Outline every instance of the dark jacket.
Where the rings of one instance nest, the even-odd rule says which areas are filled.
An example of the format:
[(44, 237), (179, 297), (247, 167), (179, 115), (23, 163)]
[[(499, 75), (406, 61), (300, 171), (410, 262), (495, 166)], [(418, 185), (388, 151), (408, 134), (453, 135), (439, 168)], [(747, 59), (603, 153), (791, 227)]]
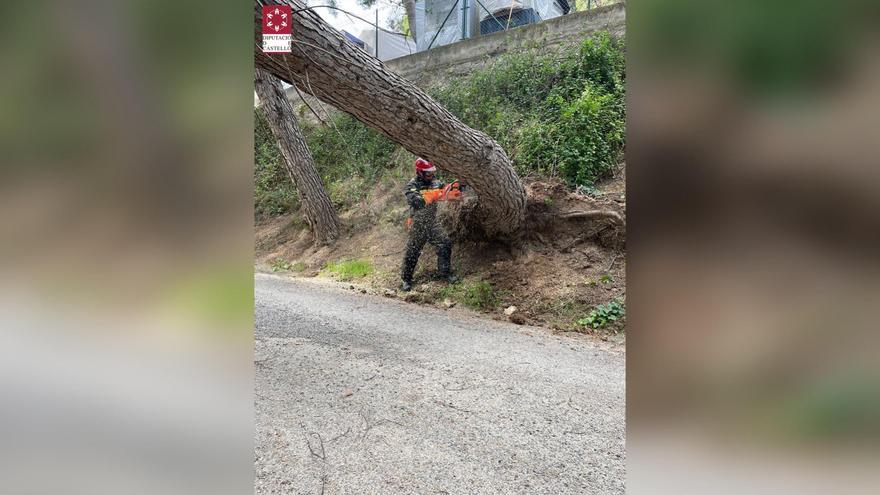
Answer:
[(414, 177), (406, 186), (404, 190), (404, 194), (410, 207), (410, 215), (413, 219), (414, 224), (426, 224), (433, 223), (436, 214), (437, 206), (436, 202), (427, 206), (420, 192), (427, 189), (439, 189), (444, 187), (446, 184), (436, 179), (430, 182), (421, 181), (420, 179)]

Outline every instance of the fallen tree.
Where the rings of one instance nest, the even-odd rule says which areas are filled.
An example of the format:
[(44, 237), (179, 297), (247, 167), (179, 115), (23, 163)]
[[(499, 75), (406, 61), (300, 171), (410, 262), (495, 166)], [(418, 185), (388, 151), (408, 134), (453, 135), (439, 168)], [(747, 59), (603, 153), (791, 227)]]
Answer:
[[(348, 41), (300, 0), (284, 0), (268, 3), (255, 0), (255, 65), (279, 78), (353, 116), (418, 156), (424, 157), (468, 184), (479, 196), (479, 205), (474, 219), (488, 236), (495, 236), (514, 233), (522, 224), (525, 215), (526, 193), (504, 149), (485, 134), (467, 126), (415, 85), (387, 68), (382, 63)], [(261, 48), (261, 27), (262, 5), (290, 5), (293, 9), (293, 51), (289, 54), (264, 54)]]

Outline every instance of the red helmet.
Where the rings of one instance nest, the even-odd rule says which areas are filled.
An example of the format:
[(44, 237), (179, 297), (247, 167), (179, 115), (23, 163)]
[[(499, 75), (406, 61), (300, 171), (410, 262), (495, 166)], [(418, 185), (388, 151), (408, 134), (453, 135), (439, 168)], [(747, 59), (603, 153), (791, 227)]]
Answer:
[(419, 157), (415, 162), (416, 172), (433, 172), (437, 170), (432, 163)]
[(426, 182), (430, 182), (434, 180), (434, 173), (437, 169), (434, 164), (422, 158), (416, 159), (416, 176), (422, 181)]

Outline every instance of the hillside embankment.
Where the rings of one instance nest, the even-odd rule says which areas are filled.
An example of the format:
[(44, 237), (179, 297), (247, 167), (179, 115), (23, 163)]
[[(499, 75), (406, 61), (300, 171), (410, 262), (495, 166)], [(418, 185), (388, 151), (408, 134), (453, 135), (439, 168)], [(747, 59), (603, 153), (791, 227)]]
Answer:
[(340, 214), (344, 229), (341, 239), (331, 246), (315, 246), (310, 232), (296, 213), (267, 218), (256, 225), (256, 264), (259, 271), (273, 271), (300, 277), (333, 277), (353, 290), (403, 299), (410, 302), (441, 307), (466, 306), (495, 318), (552, 328), (556, 330), (592, 333), (604, 338), (622, 339), (623, 319), (614, 321), (595, 329), (583, 322), (596, 307), (617, 301), (625, 304), (626, 284), (625, 229), (613, 215), (578, 217), (579, 212), (613, 212), (625, 218), (625, 174), (622, 168), (615, 177), (599, 185), (595, 197), (576, 193), (559, 181), (535, 180), (527, 182), (529, 204), (526, 230), (518, 240), (506, 244), (467, 240), (456, 242), (453, 253), (453, 268), (462, 281), (452, 285), (436, 280), (436, 254), (430, 246), (426, 246), (419, 261), (412, 293), (401, 293), (399, 271), (407, 236), (406, 218), (407, 208), (402, 193), (403, 183), (379, 184), (362, 203)]
[(434, 280), (437, 256), (429, 245), (424, 250), (415, 274), (415, 291), (401, 294), (399, 272), (407, 236), (406, 219), (409, 211), (401, 191), (412, 175), (415, 156), (350, 116), (333, 112), (322, 114), (319, 123), (302, 120), (303, 133), (342, 224), (342, 237), (330, 246), (316, 246), (299, 212), (298, 197), (282, 164), (276, 144), (259, 109), (255, 110), (255, 207), (257, 268), (300, 276), (335, 277), (352, 290), (379, 293), (417, 303), (443, 307), (466, 306), (496, 318), (620, 339), (625, 321), (625, 184), (626, 72), (624, 39), (605, 32), (592, 33), (556, 51), (520, 51), (497, 57), (477, 71), (424, 88), (465, 124), (488, 134), (504, 148), (527, 190), (526, 222), (516, 238), (503, 242), (484, 240), (449, 219), (467, 217), (447, 213), (474, 204), (473, 192), (466, 192), (464, 203), (442, 203), (438, 217), (454, 241), (453, 268), (462, 281), (452, 285)]

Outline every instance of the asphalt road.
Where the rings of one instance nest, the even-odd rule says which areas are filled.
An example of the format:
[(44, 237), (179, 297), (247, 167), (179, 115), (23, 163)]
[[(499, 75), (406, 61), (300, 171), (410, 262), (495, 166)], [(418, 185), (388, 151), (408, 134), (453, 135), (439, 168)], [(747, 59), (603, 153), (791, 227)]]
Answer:
[(623, 352), (588, 338), (552, 335), (545, 330), (478, 318), (464, 310), (423, 307), (379, 296), (365, 295), (320, 282), (257, 274), (255, 278), (255, 493), (346, 494), (623, 494), (625, 489), (625, 357)]

